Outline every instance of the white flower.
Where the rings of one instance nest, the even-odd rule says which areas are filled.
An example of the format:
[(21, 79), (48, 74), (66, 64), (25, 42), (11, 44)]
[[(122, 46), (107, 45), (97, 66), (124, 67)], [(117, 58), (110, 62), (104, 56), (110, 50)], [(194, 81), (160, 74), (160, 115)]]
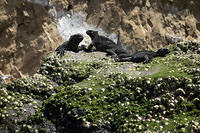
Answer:
[(199, 123), (195, 121), (193, 121), (194, 125), (197, 126), (199, 125)]
[(158, 120), (156, 120), (156, 123), (160, 123), (160, 121)]
[(177, 93), (185, 95), (186, 94), (184, 90), (182, 88), (178, 88), (176, 91)]
[(185, 132), (185, 128), (181, 128), (181, 131), (184, 132)]
[(159, 108), (159, 105), (155, 105), (154, 108), (157, 109)]
[(91, 123), (86, 121), (85, 123), (85, 127), (89, 128), (91, 125)]
[(128, 102), (126, 102), (126, 106), (127, 106), (131, 103)]
[(100, 90), (103, 92), (106, 90), (103, 88)]
[(164, 119), (167, 121), (169, 121), (169, 119), (167, 118)]
[(150, 80), (147, 80), (147, 84), (150, 84)]
[(160, 102), (161, 100), (162, 99), (158, 97), (154, 99), (156, 100), (154, 101), (156, 101)]
[(36, 104), (37, 104), (37, 101), (34, 100), (33, 103)]
[(16, 101), (13, 103), (16, 105), (20, 104)]
[(88, 88), (89, 91), (92, 91), (92, 88)]
[(0, 116), (3, 118), (5, 118), (5, 115), (3, 114)]
[(185, 100), (184, 97), (180, 96), (179, 95), (178, 100), (182, 102), (183, 101)]
[(27, 125), (27, 128), (31, 129), (32, 128), (31, 125)]
[(175, 103), (173, 103), (168, 104), (172, 107), (176, 106), (173, 104)]
[(143, 118), (139, 116), (138, 119), (139, 120), (141, 121), (142, 119)]
[(11, 99), (11, 96), (10, 95), (6, 98)]

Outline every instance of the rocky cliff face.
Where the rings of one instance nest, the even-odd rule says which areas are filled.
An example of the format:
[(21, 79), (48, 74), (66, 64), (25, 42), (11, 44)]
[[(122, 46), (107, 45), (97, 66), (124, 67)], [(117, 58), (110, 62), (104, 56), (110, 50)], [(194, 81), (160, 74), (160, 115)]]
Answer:
[(48, 53), (53, 50), (54, 50), (57, 45), (62, 42), (62, 38), (59, 36), (55, 22), (48, 16), (48, 11), (45, 7), (38, 4), (30, 3), (25, 1), (11, 0), (5, 1), (1, 0), (0, 7), (1, 5), (0, 15), (1, 13), (0, 24), (0, 59), (1, 57), (0, 64), (0, 73), (11, 74), (13, 78), (17, 78), (22, 77), (26, 75), (31, 75), (36, 72), (37, 68), (39, 67), (43, 57)]
[[(127, 43), (128, 47), (131, 51), (135, 51), (139, 49), (149, 49), (159, 47), (172, 43), (173, 39), (180, 37), (182, 39), (200, 39), (200, 16), (198, 12), (200, 5), (198, 0), (188, 1), (184, 0), (175, 0), (177, 1), (169, 0), (160, 0), (162, 1), (154, 0), (142, 0), (144, 1), (136, 0), (130, 0), (126, 1), (122, 0), (98, 0), (94, 1), (90, 0), (85, 5), (85, 11), (87, 14), (87, 22), (98, 26), (102, 28), (108, 32), (115, 32), (118, 28), (122, 33), (124, 41)], [(78, 4), (82, 5), (86, 1), (82, 1)]]
[[(96, 1), (88, 0), (81, 0), (77, 1), (67, 0), (47, 0), (43, 1), (37, 0), (20, 1), (14, 0), (1, 0), (1, 8), (0, 12), (1, 16), (0, 21), (0, 54), (1, 58), (0, 63), (0, 73), (9, 74), (16, 78), (21, 77), (24, 75), (35, 73), (43, 57), (49, 52), (55, 49), (55, 47), (64, 41), (59, 35), (56, 24), (55, 16), (63, 15), (67, 10), (69, 4), (73, 5), (73, 12), (83, 12), (86, 16), (86, 22), (100, 28), (109, 33), (116, 33), (117, 30), (120, 30), (124, 41), (127, 45), (128, 49), (132, 52), (143, 49), (151, 49), (164, 46), (177, 41), (184, 40), (200, 40), (200, 18), (199, 11), (200, 3), (196, 0), (186, 1), (188, 0), (142, 0), (144, 1), (136, 0), (94, 0)], [(54, 19), (50, 18), (54, 15)]]

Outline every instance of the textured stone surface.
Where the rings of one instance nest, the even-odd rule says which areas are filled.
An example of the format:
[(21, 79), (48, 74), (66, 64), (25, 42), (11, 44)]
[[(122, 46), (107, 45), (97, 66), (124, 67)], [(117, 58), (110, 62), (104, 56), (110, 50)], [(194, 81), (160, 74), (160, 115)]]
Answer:
[(62, 42), (62, 38), (58, 35), (56, 24), (48, 15), (48, 10), (44, 7), (40, 5), (32, 3), (27, 3), (26, 1), (10, 0), (5, 1), (1, 0), (0, 8), (1, 6), (0, 15), (1, 13), (0, 23), (0, 71), (4, 74), (11, 74), (13, 78), (17, 78), (25, 76), (34, 74), (38, 68), (44, 56), (48, 53), (53, 50)]
[(0, 7), (1, 5), (0, 14), (1, 15), (0, 22), (0, 72), (5, 75), (10, 74), (15, 78), (22, 77), (26, 75), (35, 73), (41, 62), (41, 59), (49, 52), (53, 50), (60, 44), (63, 42), (57, 31), (56, 22), (52, 17), (58, 17), (66, 12), (69, 4), (73, 5), (73, 13), (80, 12), (80, 11), (87, 15), (86, 19), (87, 23), (92, 24), (103, 29), (105, 31), (109, 33), (115, 33), (119, 29), (124, 40), (127, 45), (128, 49), (132, 52), (143, 49), (151, 49), (161, 47), (170, 43), (185, 40), (200, 40), (200, 17), (199, 12), (200, 4), (198, 0), (193, 0), (189, 1), (185, 0), (163, 0), (159, 1), (145, 0), (105, 0), (80, 0), (76, 1), (70, 0), (47, 0), (43, 6), (35, 3), (29, 3), (24, 0), (19, 1), (15, 0), (1, 0)]

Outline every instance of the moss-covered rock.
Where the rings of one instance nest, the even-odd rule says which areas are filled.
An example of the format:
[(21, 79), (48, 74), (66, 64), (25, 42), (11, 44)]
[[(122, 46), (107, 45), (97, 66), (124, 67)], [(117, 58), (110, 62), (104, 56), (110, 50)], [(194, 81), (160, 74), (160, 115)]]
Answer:
[(191, 42), (186, 43), (180, 43), (168, 46), (172, 51), (168, 56), (160, 58), (155, 58), (150, 64), (137, 64), (129, 62), (125, 62), (119, 63), (99, 52), (89, 53), (79, 52), (81, 53), (66, 52), (65, 56), (61, 57), (57, 57), (54, 53), (49, 55), (45, 60), (38, 73), (31, 77), (24, 79), (19, 79), (9, 84), (1, 85), (0, 90), (0, 131), (4, 126), (7, 131), (20, 132), (146, 132), (164, 131), (179, 132), (200, 132), (200, 73), (199, 69), (200, 65), (200, 56), (198, 52), (200, 44)]

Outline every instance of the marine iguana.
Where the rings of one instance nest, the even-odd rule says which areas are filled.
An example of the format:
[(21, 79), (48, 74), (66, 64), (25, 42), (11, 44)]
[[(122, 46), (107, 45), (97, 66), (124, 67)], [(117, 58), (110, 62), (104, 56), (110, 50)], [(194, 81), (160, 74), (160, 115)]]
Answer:
[(88, 35), (89, 35), (92, 41), (93, 42), (89, 45), (87, 50), (85, 51), (87, 52), (91, 52), (94, 45), (97, 51), (105, 52), (112, 57), (115, 58), (119, 55), (117, 54), (128, 54), (128, 52), (123, 48), (121, 44), (122, 42), (120, 38), (120, 35), (118, 35), (118, 40), (117, 45), (115, 42), (108, 38), (103, 36), (100, 36), (98, 33), (98, 31), (91, 30), (87, 30), (86, 33)]
[(151, 51), (140, 51), (135, 53), (131, 55), (127, 54), (122, 54), (118, 56), (120, 58), (115, 58), (115, 61), (118, 62), (124, 62), (129, 61), (137, 63), (141, 62), (145, 63), (149, 63), (154, 57), (159, 57), (157, 56), (163, 57), (169, 53), (170, 53), (170, 50), (167, 48), (161, 48), (156, 51), (157, 52)]
[(79, 49), (78, 44), (79, 46), (79, 43), (83, 40), (83, 36), (80, 34), (75, 34), (71, 36), (70, 36), (69, 40), (65, 42), (56, 48), (56, 50), (55, 50), (57, 54), (60, 54), (58, 55), (63, 56), (65, 51), (69, 51), (78, 52), (84, 49), (83, 47)]
[(126, 49), (126, 45), (124, 44), (122, 39), (120, 35), (120, 31), (118, 29), (117, 33), (118, 37), (117, 38), (117, 46), (115, 50), (115, 52), (118, 56), (121, 55), (125, 55), (123, 54), (130, 55), (128, 51)]

